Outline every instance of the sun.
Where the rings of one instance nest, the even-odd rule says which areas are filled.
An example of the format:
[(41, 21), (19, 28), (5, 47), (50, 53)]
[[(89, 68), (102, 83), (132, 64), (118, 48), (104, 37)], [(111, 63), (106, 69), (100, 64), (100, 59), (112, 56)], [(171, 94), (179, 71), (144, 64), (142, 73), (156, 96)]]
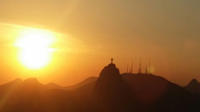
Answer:
[(53, 50), (52, 46), (55, 40), (55, 35), (51, 32), (47, 30), (35, 29), (31, 28), (29, 29), (25, 29), (21, 31), (19, 36), (15, 44), (19, 49), (19, 57), (18, 55), (19, 60), (24, 66), (29, 68), (30, 69), (39, 69), (46, 66), (50, 62), (51, 58), (51, 53), (52, 55)]

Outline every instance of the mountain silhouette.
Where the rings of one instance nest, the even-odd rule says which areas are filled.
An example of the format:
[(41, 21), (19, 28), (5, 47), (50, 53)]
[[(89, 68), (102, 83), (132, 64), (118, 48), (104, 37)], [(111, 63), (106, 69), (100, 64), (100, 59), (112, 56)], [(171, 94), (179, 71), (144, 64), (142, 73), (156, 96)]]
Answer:
[(127, 73), (122, 75), (126, 82), (131, 86), (132, 92), (143, 107), (144, 110), (158, 111), (158, 112), (162, 111), (163, 112), (178, 112), (176, 111), (187, 112), (194, 111), (197, 107), (193, 105), (197, 105), (198, 103), (198, 101), (186, 90), (184, 88), (177, 85), (161, 77), (155, 75), (147, 74), (127, 74)]
[(98, 104), (103, 110), (100, 111), (105, 111), (110, 112), (108, 111), (117, 112), (132, 111), (137, 109), (133, 107), (136, 105), (136, 104), (133, 99), (134, 99), (131, 94), (131, 92), (128, 86), (123, 80), (118, 68), (116, 68), (116, 65), (112, 63), (111, 63), (102, 70), (98, 79), (96, 83), (95, 92), (98, 102), (102, 102), (99, 104)]
[(98, 78), (93, 77), (85, 80), (81, 82), (76, 85), (67, 87), (63, 87), (53, 83), (45, 84), (40, 83), (36, 78), (30, 78), (23, 81), (19, 79), (7, 83), (0, 86), (0, 112), (198, 112), (200, 105), (200, 99), (198, 95), (192, 94), (198, 92), (199, 83), (197, 80), (193, 80), (185, 88), (177, 85), (159, 76), (151, 74), (139, 73), (141, 74), (133, 73), (125, 73), (121, 74), (119, 70), (112, 61), (110, 64), (103, 68)]
[(194, 79), (193, 80), (192, 79), (186, 87), (187, 90), (193, 94), (200, 95), (200, 82), (198, 80)]
[(70, 90), (77, 89), (80, 88), (78, 89), (82, 88), (85, 88), (87, 86), (91, 86), (92, 89), (95, 85), (94, 84), (97, 80), (97, 78), (95, 77), (90, 77), (86, 79), (79, 83), (75, 85), (65, 87), (65, 89)]
[(49, 83), (45, 85), (47, 89), (65, 89), (65, 88), (61, 86), (54, 83)]

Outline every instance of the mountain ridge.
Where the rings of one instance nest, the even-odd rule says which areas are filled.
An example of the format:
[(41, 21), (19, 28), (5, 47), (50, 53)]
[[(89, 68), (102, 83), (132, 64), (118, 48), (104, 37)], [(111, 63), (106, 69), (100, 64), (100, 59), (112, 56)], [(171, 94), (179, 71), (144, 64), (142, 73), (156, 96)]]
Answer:
[[(121, 73), (115, 64), (111, 63), (103, 68), (98, 78), (94, 77), (89, 78), (81, 82), (76, 85), (67, 87), (60, 86), (54, 83), (43, 84), (39, 82), (36, 78), (31, 78), (23, 80), (18, 79), (2, 85), (0, 85), (0, 100), (3, 104), (0, 109), (0, 112), (41, 112), (61, 112), (65, 111), (76, 112), (84, 111), (89, 112), (132, 112), (136, 111), (145, 112), (176, 112), (180, 111), (185, 112), (197, 112), (194, 110), (199, 110), (200, 97), (194, 95), (187, 89), (169, 81), (162, 77), (152, 74), (148, 74), (142, 73), (138, 74), (130, 73)], [(189, 85), (196, 85), (198, 81), (194, 79)]]

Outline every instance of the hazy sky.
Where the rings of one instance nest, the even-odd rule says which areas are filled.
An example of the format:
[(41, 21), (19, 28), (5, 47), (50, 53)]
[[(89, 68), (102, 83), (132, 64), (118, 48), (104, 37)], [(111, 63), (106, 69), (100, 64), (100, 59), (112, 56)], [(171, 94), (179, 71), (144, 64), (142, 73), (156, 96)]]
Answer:
[[(180, 84), (185, 84), (194, 77), (200, 79), (200, 25), (200, 0), (0, 0), (0, 26), (1, 32), (0, 43), (2, 53), (0, 58), (5, 61), (4, 57), (8, 57), (9, 48), (4, 46), (9, 41), (9, 31), (15, 29), (14, 25), (19, 25), (44, 28), (67, 35), (67, 36), (58, 37), (63, 40), (62, 47), (65, 48), (71, 47), (72, 51), (63, 51), (56, 54), (59, 58), (57, 65), (53, 65), (57, 69), (50, 69), (51, 75), (46, 75), (49, 80), (42, 79), (40, 80), (53, 81), (62, 84), (71, 84), (80, 81), (87, 77), (98, 75), (100, 71), (109, 61), (110, 57), (114, 57), (117, 65), (123, 73), (126, 71), (127, 64), (134, 63), (135, 71), (136, 73), (139, 56), (142, 59), (143, 65), (147, 64), (150, 58), (155, 73)], [(7, 62), (2, 62), (0, 66), (6, 68), (1, 70), (2, 72), (0, 77), (1, 81), (15, 78), (19, 76), (11, 74), (20, 74)]]

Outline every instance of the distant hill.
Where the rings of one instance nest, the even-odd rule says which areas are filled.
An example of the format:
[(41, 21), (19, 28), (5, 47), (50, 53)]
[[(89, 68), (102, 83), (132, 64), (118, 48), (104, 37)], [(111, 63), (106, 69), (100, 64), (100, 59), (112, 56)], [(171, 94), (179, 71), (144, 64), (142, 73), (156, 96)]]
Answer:
[(185, 88), (190, 92), (193, 94), (197, 94), (200, 95), (200, 82), (198, 80), (194, 79), (192, 80), (191, 80), (187, 86)]
[(65, 87), (65, 89), (70, 90), (79, 89), (77, 88), (81, 89), (79, 88), (84, 88), (84, 86), (92, 86), (93, 87), (95, 82), (96, 82), (98, 78), (94, 77), (90, 77), (77, 84), (71, 86)]
[(81, 82), (76, 85), (68, 87), (63, 87), (53, 83), (50, 83), (45, 85), (40, 83), (37, 79), (33, 78), (22, 80), (18, 79), (2, 85), (0, 87), (0, 112), (66, 112), (131, 112), (196, 112), (200, 111), (200, 97), (192, 93), (199, 93), (199, 83), (196, 79), (191, 81), (186, 88), (181, 87), (159, 76), (151, 74), (141, 74), (126, 73), (120, 74), (120, 72), (116, 65), (112, 63), (103, 68), (98, 78), (92, 77), (85, 80)]
[(132, 92), (143, 107), (144, 109), (149, 110), (155, 111), (155, 110), (159, 112), (161, 111), (168, 112), (176, 112), (180, 111), (183, 112), (187, 112), (194, 111), (197, 107), (193, 106), (198, 104), (197, 100), (187, 91), (183, 88), (159, 76), (154, 75), (150, 74), (123, 74), (122, 76), (125, 81), (126, 82), (127, 82), (130, 87)]
[(61, 86), (54, 83), (49, 83), (45, 85), (48, 89), (65, 89), (65, 88)]

